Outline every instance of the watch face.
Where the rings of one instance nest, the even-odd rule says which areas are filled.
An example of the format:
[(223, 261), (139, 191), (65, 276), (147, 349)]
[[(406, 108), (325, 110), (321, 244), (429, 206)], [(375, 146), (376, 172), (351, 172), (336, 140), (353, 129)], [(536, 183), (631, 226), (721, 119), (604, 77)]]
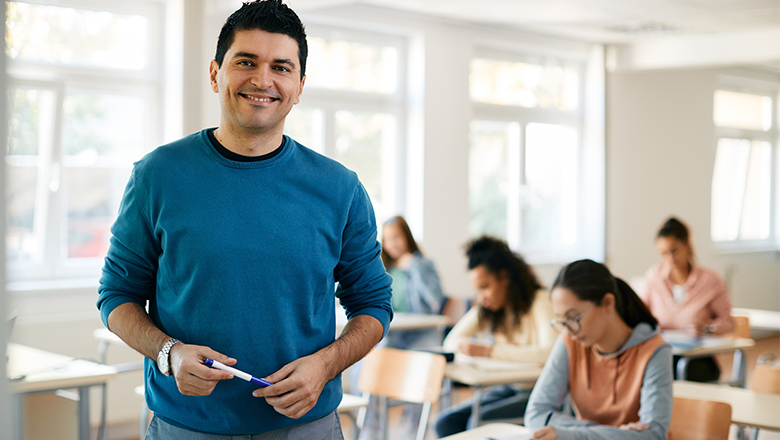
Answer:
[(169, 371), (168, 358), (167, 354), (162, 353), (158, 356), (157, 363), (159, 368), (161, 372), (167, 376)]

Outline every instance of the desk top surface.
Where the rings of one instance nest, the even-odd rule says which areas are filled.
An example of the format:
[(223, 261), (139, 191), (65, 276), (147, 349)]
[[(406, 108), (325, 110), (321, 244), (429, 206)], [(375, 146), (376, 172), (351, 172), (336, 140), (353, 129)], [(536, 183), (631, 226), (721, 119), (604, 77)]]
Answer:
[(750, 327), (758, 329), (780, 331), (780, 312), (760, 309), (740, 308), (733, 308), (731, 312), (732, 316), (745, 316), (749, 318)]
[(542, 371), (542, 366), (525, 366), (521, 368), (515, 369), (487, 370), (481, 369), (476, 366), (457, 362), (447, 363), (445, 371), (445, 376), (455, 381), (472, 386), (484, 386), (515, 383), (520, 382), (532, 383), (537, 380)]
[(12, 393), (25, 393), (78, 387), (103, 383), (117, 375), (117, 370), (113, 367), (89, 361), (74, 358), (22, 345), (12, 343), (8, 345), (9, 360), (7, 370), (8, 378), (23, 376), (20, 380), (12, 380), (9, 384)]
[(696, 346), (693, 346), (693, 342), (696, 338), (688, 333), (680, 331), (664, 331), (662, 335), (672, 346), (672, 350), (673, 354), (683, 356), (701, 356), (733, 351), (739, 349), (749, 348), (755, 345), (755, 340), (747, 338), (730, 338), (711, 336), (702, 336), (698, 341)]
[[(450, 320), (447, 316), (428, 314), (400, 313), (395, 313), (393, 319), (390, 324), (389, 330), (410, 330), (432, 328), (442, 328), (450, 324)], [(343, 309), (337, 306), (336, 313), (336, 325), (338, 329), (342, 328), (346, 325), (347, 319)]]
[(530, 430), (522, 426), (506, 423), (493, 423), (491, 424), (486, 424), (470, 430), (442, 438), (441, 440), (467, 440), (481, 438), (493, 438), (501, 436), (517, 435), (522, 434), (531, 434)]
[(738, 424), (769, 430), (780, 431), (780, 395), (759, 393), (746, 389), (714, 384), (699, 383), (686, 381), (675, 381), (673, 385), (674, 396), (679, 397), (726, 402), (732, 405), (732, 422)]

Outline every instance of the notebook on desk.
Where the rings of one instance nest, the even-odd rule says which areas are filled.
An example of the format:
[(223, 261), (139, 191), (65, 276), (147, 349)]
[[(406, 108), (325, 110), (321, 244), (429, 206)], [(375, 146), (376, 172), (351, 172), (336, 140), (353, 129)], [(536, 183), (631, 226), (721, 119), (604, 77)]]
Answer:
[(701, 347), (716, 347), (728, 342), (728, 339), (716, 336), (704, 335), (706, 336), (697, 336), (684, 331), (671, 331), (667, 330), (662, 332), (663, 339), (675, 348), (678, 348), (682, 350), (690, 350)]
[(532, 363), (524, 363), (504, 361), (485, 357), (473, 357), (458, 352), (455, 356), (455, 362), (462, 364), (471, 365), (480, 370), (487, 371), (500, 371), (524, 369), (538, 368), (540, 364)]

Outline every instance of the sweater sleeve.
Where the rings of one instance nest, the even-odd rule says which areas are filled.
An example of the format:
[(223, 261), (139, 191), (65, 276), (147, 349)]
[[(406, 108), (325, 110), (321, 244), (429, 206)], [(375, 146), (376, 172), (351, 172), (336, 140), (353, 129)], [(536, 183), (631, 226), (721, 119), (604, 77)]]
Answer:
[[(442, 300), (444, 296), (442, 290), (439, 276), (432, 261), (423, 257), (420, 254), (416, 254), (408, 270), (412, 281), (407, 286), (407, 295), (416, 295), (422, 310), (419, 312), (437, 314), (441, 308)], [(415, 288), (414, 293), (408, 290), (412, 286)]]
[(456, 324), (447, 335), (443, 343), (444, 348), (449, 351), (457, 352), (461, 343), (469, 341), (471, 337), (478, 332), (478, 307), (475, 306), (470, 309)]
[(380, 257), (381, 247), (377, 239), (377, 230), (374, 212), (369, 198), (363, 186), (358, 181), (349, 212), (349, 217), (342, 236), (342, 247), (340, 259), (334, 271), (335, 279), (338, 283), (336, 294), (349, 319), (359, 315), (369, 315), (377, 319), (382, 324), (386, 335), (393, 315), (391, 304), (391, 290), (392, 278), (387, 274)]
[(553, 318), (552, 306), (546, 292), (538, 291), (531, 310), (520, 328), (521, 332), (534, 331), (536, 343), (532, 344), (517, 344), (497, 341), (493, 346), (491, 352), (491, 358), (514, 362), (545, 363), (556, 339), (556, 334), (550, 323)]
[(112, 236), (99, 283), (97, 307), (100, 311), (102, 322), (108, 329), (108, 317), (115, 308), (124, 303), (131, 302), (145, 307), (155, 292), (157, 268), (161, 247), (159, 241), (153, 232), (150, 221), (143, 208), (145, 199), (139, 183), (136, 169), (134, 169), (126, 188), (120, 207), (117, 219), (111, 229)]
[[(673, 395), (672, 391), (671, 348), (667, 343), (657, 349), (646, 366), (641, 390), (639, 415), (641, 423), (650, 425), (650, 429), (639, 431), (622, 429), (614, 427), (601, 425), (588, 421), (581, 421), (566, 415), (554, 413), (549, 425), (555, 427), (556, 435), (559, 440), (663, 440), (667, 438), (671, 417)], [(540, 429), (543, 425), (548, 410), (558, 409), (548, 403), (546, 407), (547, 411), (540, 412), (546, 406), (537, 405), (532, 422), (526, 422), (531, 429)], [(526, 412), (526, 420), (529, 420), (529, 411), (534, 400), (534, 395), (539, 384), (538, 382), (529, 402), (529, 408)], [(568, 387), (568, 367), (566, 383)]]
[(735, 328), (735, 324), (731, 314), (732, 304), (728, 294), (726, 284), (719, 276), (712, 274), (713, 280), (711, 281), (712, 287), (715, 292), (709, 306), (714, 317), (712, 323), (716, 326), (714, 334), (719, 335), (727, 334), (733, 332)]

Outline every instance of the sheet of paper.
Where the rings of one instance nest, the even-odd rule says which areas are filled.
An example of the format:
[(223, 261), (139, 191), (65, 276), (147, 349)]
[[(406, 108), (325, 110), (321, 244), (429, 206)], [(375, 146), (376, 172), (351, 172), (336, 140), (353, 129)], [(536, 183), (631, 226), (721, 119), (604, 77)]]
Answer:
[(457, 352), (455, 360), (458, 363), (475, 366), (477, 368), (484, 371), (493, 371), (510, 370), (525, 369), (538, 368), (540, 364), (532, 363), (523, 363), (503, 361), (484, 357), (474, 357), (462, 354)]
[(487, 437), (481, 437), (473, 439), (472, 440), (532, 440), (532, 433), (524, 433), (522, 434), (514, 434), (505, 436)]

